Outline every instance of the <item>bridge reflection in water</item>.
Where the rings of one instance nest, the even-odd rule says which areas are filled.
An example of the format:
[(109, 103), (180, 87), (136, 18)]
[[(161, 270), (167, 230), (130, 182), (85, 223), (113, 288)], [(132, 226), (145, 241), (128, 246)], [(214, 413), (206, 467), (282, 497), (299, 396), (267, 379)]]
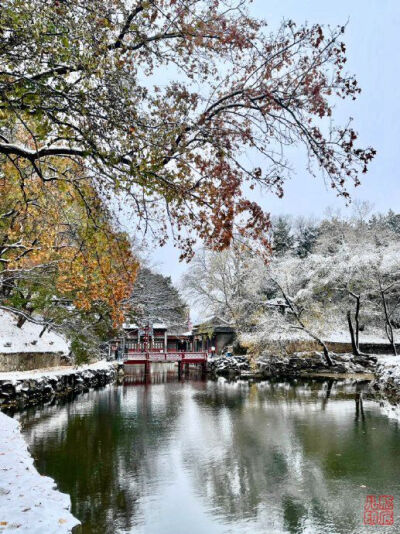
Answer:
[[(190, 369), (200, 371), (204, 378), (206, 374), (207, 356), (207, 352), (140, 352), (130, 351), (125, 355), (124, 362), (125, 376), (138, 376), (143, 375), (139, 381), (134, 383), (159, 383), (168, 381), (168, 377), (172, 380), (181, 379), (185, 376), (190, 376)], [(136, 367), (140, 367), (141, 373), (136, 371)]]
[(206, 378), (204, 367), (197, 365), (186, 365), (184, 369), (180, 371), (177, 363), (153, 363), (148, 367), (146, 368), (145, 364), (135, 364), (133, 365), (125, 364), (124, 384), (158, 384), (171, 382), (175, 382), (178, 380), (202, 380)]

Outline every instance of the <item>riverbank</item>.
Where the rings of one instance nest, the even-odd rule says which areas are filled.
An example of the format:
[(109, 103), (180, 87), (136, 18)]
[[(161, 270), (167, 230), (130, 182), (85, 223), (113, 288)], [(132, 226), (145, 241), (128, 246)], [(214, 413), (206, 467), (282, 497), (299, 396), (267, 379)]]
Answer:
[(0, 411), (0, 532), (13, 532), (33, 534), (55, 533), (59, 534), (70, 533), (74, 527), (81, 523), (70, 513), (71, 503), (69, 495), (59, 492), (53, 479), (39, 474), (35, 468), (26, 443), (20, 432), (20, 424)]
[(370, 380), (374, 379), (377, 358), (373, 356), (365, 357), (355, 357), (351, 354), (331, 354), (333, 365), (329, 367), (322, 353), (315, 351), (311, 352), (299, 352), (284, 356), (278, 356), (262, 355), (256, 359), (252, 360), (244, 356), (219, 357), (209, 360), (207, 369), (210, 375), (214, 375), (264, 379), (278, 377), (286, 378), (324, 376), (330, 375), (340, 377), (359, 375)]
[(0, 408), (25, 407), (44, 402), (48, 402), (55, 398), (63, 396), (73, 392), (79, 392), (86, 391), (91, 388), (103, 386), (123, 375), (123, 364), (116, 362), (99, 361), (93, 364), (77, 367), (62, 367), (54, 369), (0, 373)]
[[(70, 512), (70, 497), (57, 491), (54, 481), (50, 478), (41, 476), (36, 470), (26, 444), (21, 434), (18, 422), (0, 411), (0, 532), (24, 532), (32, 534), (55, 533), (70, 533), (79, 522)], [(102, 361), (80, 367), (61, 367), (57, 369), (0, 373), (0, 408), (21, 408), (45, 402), (51, 402), (54, 398), (61, 397), (73, 392), (83, 392), (93, 388), (103, 386), (118, 379), (123, 373), (123, 367), (120, 363)]]

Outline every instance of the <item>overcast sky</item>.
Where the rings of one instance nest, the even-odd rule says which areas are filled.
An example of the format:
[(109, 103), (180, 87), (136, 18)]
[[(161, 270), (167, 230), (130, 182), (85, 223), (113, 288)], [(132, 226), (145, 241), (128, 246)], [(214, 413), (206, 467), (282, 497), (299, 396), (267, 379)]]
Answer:
[[(290, 18), (299, 23), (306, 21), (334, 25), (348, 23), (345, 39), (348, 52), (347, 70), (357, 76), (362, 92), (356, 102), (338, 103), (335, 116), (343, 120), (349, 116), (354, 117), (354, 126), (359, 133), (360, 146), (372, 145), (378, 150), (377, 156), (359, 188), (350, 191), (353, 199), (367, 200), (373, 203), (376, 211), (385, 211), (390, 208), (400, 212), (399, 162), (400, 144), (400, 0), (335, 0), (331, 2), (320, 0), (255, 0), (251, 8), (253, 14), (269, 21), (272, 30), (283, 18)], [(331, 206), (342, 208), (343, 213), (347, 211), (344, 201), (335, 197), (335, 193), (324, 185), (323, 181), (309, 176), (304, 168), (304, 161), (299, 151), (292, 160), (297, 171), (294, 178), (286, 184), (284, 199), (279, 199), (267, 194), (258, 199), (263, 208), (274, 214), (313, 215), (319, 217)], [(178, 252), (170, 245), (154, 251), (150, 257), (160, 272), (170, 275), (176, 283), (187, 265), (178, 263)]]

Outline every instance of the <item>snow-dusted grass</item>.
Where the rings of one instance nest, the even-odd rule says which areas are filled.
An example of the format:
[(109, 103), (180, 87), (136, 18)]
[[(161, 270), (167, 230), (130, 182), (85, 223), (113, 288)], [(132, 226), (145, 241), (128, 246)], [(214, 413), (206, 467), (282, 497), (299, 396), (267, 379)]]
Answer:
[(60, 534), (69, 533), (79, 522), (70, 512), (70, 497), (58, 491), (54, 482), (51, 478), (40, 475), (36, 470), (26, 444), (20, 432), (19, 423), (15, 420), (0, 412), (0, 533), (13, 532), (35, 534)]
[[(297, 329), (290, 329), (288, 326), (286, 330), (282, 329), (269, 330), (265, 331), (261, 330), (257, 332), (248, 334), (243, 332), (240, 336), (240, 339), (244, 346), (250, 345), (255, 342), (262, 343), (267, 342), (284, 342), (309, 341), (313, 341), (313, 338), (305, 332)], [(382, 344), (390, 346), (387, 337), (382, 333), (370, 331), (372, 332), (360, 332), (360, 343)], [(337, 330), (335, 331), (327, 332), (326, 334), (321, 336), (325, 342), (340, 343), (351, 343), (350, 335), (348, 330)]]
[(21, 328), (17, 328), (17, 317), (13, 314), (0, 309), (0, 353), (20, 353), (27, 352), (31, 353), (35, 352), (44, 353), (56, 353), (69, 354), (69, 344), (63, 336), (47, 329), (43, 335), (39, 337), (43, 329), (43, 326), (26, 321)]

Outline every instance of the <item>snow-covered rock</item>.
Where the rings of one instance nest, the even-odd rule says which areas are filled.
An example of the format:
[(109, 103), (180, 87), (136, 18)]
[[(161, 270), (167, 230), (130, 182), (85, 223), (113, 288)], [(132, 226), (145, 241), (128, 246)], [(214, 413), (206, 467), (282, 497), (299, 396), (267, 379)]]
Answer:
[(217, 375), (247, 375), (269, 377), (280, 376), (284, 377), (301, 376), (309, 374), (325, 372), (341, 374), (373, 373), (376, 363), (376, 357), (372, 356), (366, 358), (360, 357), (356, 358), (351, 354), (330, 354), (334, 365), (329, 367), (324, 358), (322, 353), (315, 351), (299, 352), (284, 356), (282, 355), (272, 356), (269, 354), (261, 355), (256, 361), (256, 368), (251, 370), (249, 359), (245, 356), (220, 357), (209, 359), (207, 366), (209, 373)]
[(53, 331), (46, 330), (43, 335), (39, 337), (43, 329), (42, 325), (36, 324), (26, 321), (20, 329), (17, 325), (17, 319), (16, 315), (0, 309), (0, 353), (8, 354), (13, 353), (31, 353), (35, 352), (44, 353), (61, 353), (67, 356), (70, 351), (69, 343), (63, 336)]
[(32, 405), (44, 401), (48, 401), (56, 397), (72, 392), (81, 392), (93, 387), (102, 386), (115, 380), (118, 376), (122, 365), (115, 362), (100, 361), (93, 364), (74, 368), (63, 367), (58, 369), (14, 372), (0, 372), (0, 405), (17, 406)]
[(257, 361), (257, 365), (260, 372), (264, 377), (281, 376), (301, 376), (309, 374), (324, 372), (339, 374), (346, 374), (369, 373), (373, 372), (376, 364), (376, 358), (372, 356), (367, 358), (355, 357), (351, 354), (330, 354), (334, 366), (329, 367), (322, 353), (315, 351), (310, 352), (298, 352), (291, 355), (272, 356), (269, 354), (261, 355)]
[(391, 401), (398, 402), (400, 401), (400, 356), (388, 356), (380, 358), (375, 373), (375, 381), (371, 384), (371, 388), (376, 392), (381, 393), (384, 397), (388, 397)]
[(20, 432), (19, 423), (13, 419), (0, 412), (0, 533), (7, 533), (11, 532), (33, 534), (59, 534), (70, 533), (73, 527), (81, 523), (70, 512), (71, 501), (69, 496), (58, 491), (53, 479), (40, 475), (35, 468), (26, 444)]
[(219, 375), (238, 375), (244, 372), (250, 371), (250, 364), (248, 358), (244, 356), (223, 356), (214, 358), (208, 360), (207, 365), (207, 369), (209, 373)]

